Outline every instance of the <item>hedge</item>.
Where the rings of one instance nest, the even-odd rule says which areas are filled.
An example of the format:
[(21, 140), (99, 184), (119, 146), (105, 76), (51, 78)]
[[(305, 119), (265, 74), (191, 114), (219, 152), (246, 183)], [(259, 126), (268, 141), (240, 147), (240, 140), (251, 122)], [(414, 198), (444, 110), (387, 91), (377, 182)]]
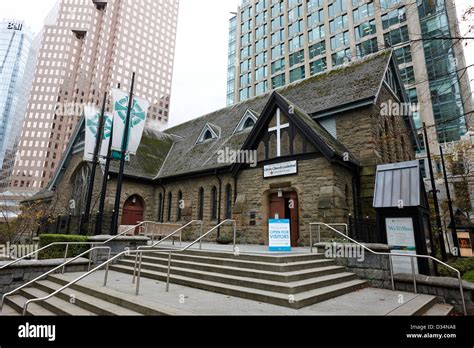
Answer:
[[(461, 274), (462, 277), (467, 273), (471, 272), (469, 271), (474, 271), (474, 258), (470, 257), (471, 258), (454, 258), (448, 261), (448, 264), (453, 267), (459, 270)], [(440, 276), (455, 277), (456, 277), (456, 273), (450, 269), (442, 265), (441, 264), (438, 268)]]
[[(88, 236), (70, 235), (59, 235), (43, 234), (39, 236), (39, 248), (41, 248), (52, 243), (61, 242), (88, 242)], [(66, 249), (66, 245), (57, 245), (47, 248), (39, 253), (38, 257), (40, 260), (49, 259), (53, 259), (64, 258)], [(88, 250), (92, 245), (69, 245), (67, 257), (71, 258), (79, 255), (83, 253)]]

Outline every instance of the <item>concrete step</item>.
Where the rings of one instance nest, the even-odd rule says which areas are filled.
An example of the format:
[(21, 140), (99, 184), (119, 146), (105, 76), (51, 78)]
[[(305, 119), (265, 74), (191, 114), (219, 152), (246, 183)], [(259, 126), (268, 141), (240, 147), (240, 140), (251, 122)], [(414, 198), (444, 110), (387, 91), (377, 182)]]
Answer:
[[(228, 275), (224, 273), (211, 272), (207, 272), (185, 268), (177, 268), (171, 267), (171, 278), (176, 275), (185, 277), (211, 281), (226, 284), (235, 285), (269, 291), (278, 292), (286, 294), (295, 294), (299, 292), (305, 291), (357, 278), (355, 274), (346, 272), (339, 272), (340, 270), (334, 274), (328, 274), (287, 283), (268, 280), (237, 276)], [(158, 267), (152, 264), (145, 264), (142, 264), (142, 276), (152, 277), (153, 279), (165, 281), (167, 273), (167, 267)], [(133, 261), (128, 264), (119, 264), (111, 266), (111, 270), (119, 271), (129, 274), (133, 274)]]
[(450, 315), (454, 308), (450, 305), (448, 304), (444, 304), (438, 303), (429, 308), (424, 314), (423, 312), (423, 316), (446, 316)]
[(2, 311), (0, 312), (0, 316), (20, 316), (20, 313), (15, 310), (14, 308), (9, 306), (10, 305), (4, 304)]
[[(20, 315), (21, 315), (23, 311), (23, 307), (28, 298), (27, 298), (20, 294), (14, 294), (16, 295), (8, 296), (5, 300), (4, 306), (7, 306), (13, 309)], [(26, 314), (33, 316), (53, 316), (57, 314), (35, 303), (29, 305)]]
[[(91, 316), (96, 315), (90, 311), (84, 309), (68, 301), (63, 300), (57, 297), (53, 297), (47, 300), (38, 302), (37, 303), (55, 315), (64, 316)], [(24, 288), (18, 292), (24, 297), (28, 299), (32, 299), (39, 298), (49, 295), (49, 292), (44, 291), (37, 288)]]
[[(76, 289), (68, 289), (63, 292), (59, 292), (56, 296), (66, 301), (70, 300), (70, 295), (74, 295), (74, 304), (83, 309), (102, 316), (138, 316), (143, 315), (137, 312), (120, 306), (93, 296), (87, 294)], [(35, 287), (47, 293), (52, 293), (63, 286), (49, 280), (44, 281), (41, 281), (35, 284)]]
[[(282, 292), (283, 286), (278, 287), (277, 284), (268, 285), (263, 282), (257, 282), (253, 279), (250, 280), (252, 284), (246, 283), (242, 281), (238, 281), (230, 283), (225, 283), (199, 278), (194, 278), (173, 274), (170, 278), (170, 283), (191, 287), (213, 292), (274, 304), (296, 309), (300, 308), (344, 294), (361, 288), (367, 286), (367, 282), (355, 279), (353, 274), (345, 272), (339, 274), (315, 278), (315, 280), (304, 280), (309, 284), (297, 284), (293, 287), (286, 284), (285, 292)], [(149, 270), (142, 270), (142, 276), (152, 279), (166, 281), (166, 273)], [(115, 271), (132, 274), (134, 268), (120, 265), (115, 265), (110, 268)], [(280, 290), (280, 292), (268, 290), (270, 289)], [(339, 278), (342, 275), (348, 278)], [(291, 289), (298, 289), (300, 292)], [(236, 277), (228, 277), (231, 279)]]
[[(182, 311), (171, 306), (151, 304), (145, 299), (138, 297), (133, 294), (128, 295), (102, 286), (102, 284), (97, 284), (97, 286), (83, 285), (79, 283), (76, 283), (69, 288), (75, 290), (93, 297), (97, 299), (103, 300), (143, 315), (150, 316), (175, 315), (189, 315), (189, 312)], [(57, 274), (48, 276), (48, 280), (59, 285), (64, 286), (70, 282), (66, 275), (61, 275)]]
[(391, 312), (386, 315), (391, 316), (417, 316), (422, 315), (437, 303), (437, 298), (434, 296), (422, 294), (417, 294), (414, 298), (401, 305)]
[[(345, 271), (345, 268), (341, 266), (332, 266), (320, 267), (295, 271), (283, 272), (256, 270), (248, 268), (242, 268), (229, 266), (213, 265), (205, 263), (177, 260), (172, 259), (171, 264), (174, 269), (183, 269), (217, 273), (223, 273), (229, 275), (240, 276), (244, 277), (269, 280), (283, 282), (290, 282), (307, 279), (314, 277), (336, 273)], [(168, 261), (167, 260), (148, 257), (142, 257), (142, 268), (151, 269), (155, 268), (167, 270)], [(135, 266), (135, 259), (125, 259), (118, 262), (116, 264), (126, 265), (131, 267)]]
[[(255, 253), (243, 253), (239, 252), (237, 256), (232, 250), (232, 246), (229, 246), (229, 252), (208, 250), (190, 249), (180, 253), (180, 255), (198, 256), (202, 257), (215, 258), (233, 259), (247, 261), (253, 261), (280, 264), (295, 262), (308, 261), (318, 259), (324, 259), (325, 257), (323, 253), (303, 254), (273, 253), (269, 254)], [(164, 248), (158, 248), (156, 249), (162, 251), (173, 250), (178, 250), (182, 248), (178, 246), (172, 247), (172, 246)]]
[[(306, 269), (336, 265), (335, 260), (321, 258), (318, 254), (308, 260), (305, 256), (304, 260), (296, 260), (286, 263), (271, 262), (271, 257), (266, 257), (265, 261), (260, 261), (246, 260), (234, 257), (234, 255), (226, 254), (226, 257), (215, 257), (200, 255), (176, 253), (172, 255), (172, 262), (174, 261), (191, 262), (203, 264), (224, 266), (229, 267), (233, 267), (241, 269), (249, 269), (273, 272), (283, 272), (300, 271)], [(168, 264), (168, 254), (164, 253), (157, 253), (155, 254), (144, 254), (143, 259), (147, 259), (148, 261), (166, 265)], [(135, 260), (135, 256), (129, 256), (124, 259), (131, 260)], [(222, 256), (222, 252), (218, 254)]]

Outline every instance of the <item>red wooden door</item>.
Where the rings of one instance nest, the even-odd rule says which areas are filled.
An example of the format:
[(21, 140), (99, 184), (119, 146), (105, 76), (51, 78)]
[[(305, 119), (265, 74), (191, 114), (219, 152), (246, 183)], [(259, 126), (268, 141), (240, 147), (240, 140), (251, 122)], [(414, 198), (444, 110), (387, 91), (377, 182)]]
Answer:
[(278, 197), (278, 194), (274, 194), (270, 196), (269, 217), (271, 219), (289, 219), (290, 223), (291, 243), (292, 247), (298, 247), (299, 232), (298, 209), (298, 198), (296, 192), (292, 192), (290, 193), (284, 193), (283, 197)]
[[(121, 224), (126, 225), (133, 226), (144, 220), (144, 206), (143, 202), (141, 198), (137, 196), (132, 196), (125, 202), (122, 215), (122, 220)], [(138, 234), (138, 229), (136, 229), (134, 234)]]

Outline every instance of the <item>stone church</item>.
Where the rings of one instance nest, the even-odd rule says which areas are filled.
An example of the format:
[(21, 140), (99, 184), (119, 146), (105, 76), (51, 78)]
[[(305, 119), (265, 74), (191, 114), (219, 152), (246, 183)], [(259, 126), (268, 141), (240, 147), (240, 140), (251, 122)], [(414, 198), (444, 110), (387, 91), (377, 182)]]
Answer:
[[(376, 166), (380, 164), (414, 160), (417, 138), (410, 115), (386, 115), (381, 111), (384, 106), (407, 102), (392, 51), (383, 51), (365, 58), (314, 76), (268, 93), (211, 113), (161, 132), (146, 129), (138, 152), (126, 166), (119, 222), (128, 225), (145, 220), (182, 224), (196, 219), (203, 220), (205, 232), (225, 219), (236, 219), (239, 243), (268, 244), (268, 218), (290, 219), (292, 246), (309, 244), (309, 222), (347, 222), (348, 216), (359, 217), (373, 216), (372, 202), (373, 198)], [(84, 121), (79, 126), (47, 190), (38, 195), (57, 210), (53, 214), (82, 214), (91, 165), (83, 161)], [(118, 164), (114, 162), (111, 167), (106, 204), (108, 211), (113, 210)], [(96, 174), (92, 215), (97, 209), (103, 171)], [(77, 203), (72, 212), (68, 203), (73, 197)]]

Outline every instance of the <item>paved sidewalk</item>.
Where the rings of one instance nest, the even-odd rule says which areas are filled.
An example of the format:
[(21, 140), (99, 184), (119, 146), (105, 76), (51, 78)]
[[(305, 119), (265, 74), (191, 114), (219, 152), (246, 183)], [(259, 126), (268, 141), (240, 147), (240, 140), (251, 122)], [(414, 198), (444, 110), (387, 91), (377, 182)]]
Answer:
[[(364, 316), (368, 315), (385, 316), (402, 305), (398, 303), (400, 294), (406, 303), (419, 295), (410, 293), (371, 288), (367, 288), (297, 310), (265, 303), (239, 298), (178, 285), (170, 283), (170, 292), (166, 292), (164, 282), (149, 279), (141, 277), (140, 300), (149, 302), (158, 307), (161, 305), (176, 308), (192, 315), (256, 315), (261, 316), (274, 315), (317, 315)], [(110, 271), (107, 288), (122, 293), (128, 298), (135, 295), (135, 286), (131, 282), (131, 276), (118, 272)], [(104, 276), (104, 271), (99, 271), (78, 283), (101, 290)], [(63, 276), (70, 281), (83, 273), (68, 273)], [(65, 293), (72, 294), (75, 290), (67, 289)]]

